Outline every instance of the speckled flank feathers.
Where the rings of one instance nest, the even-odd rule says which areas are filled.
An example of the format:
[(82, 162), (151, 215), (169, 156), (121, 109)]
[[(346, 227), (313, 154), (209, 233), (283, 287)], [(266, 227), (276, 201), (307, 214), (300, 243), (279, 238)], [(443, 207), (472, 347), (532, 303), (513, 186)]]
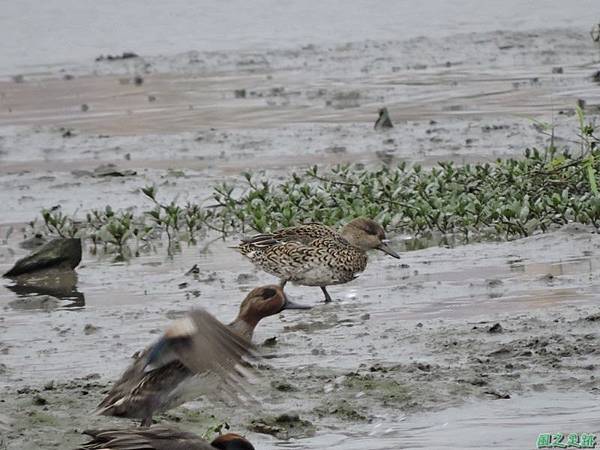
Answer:
[(321, 224), (309, 224), (283, 229), (271, 234), (261, 234), (242, 241), (237, 249), (264, 271), (280, 278), (283, 286), (289, 281), (302, 285), (322, 287), (327, 302), (331, 300), (325, 288), (326, 286), (346, 283), (356, 278), (357, 274), (365, 270), (367, 263), (366, 249), (379, 249), (395, 257), (400, 257), (387, 246), (383, 228), (371, 219), (359, 218), (353, 220), (342, 229), (341, 233)]

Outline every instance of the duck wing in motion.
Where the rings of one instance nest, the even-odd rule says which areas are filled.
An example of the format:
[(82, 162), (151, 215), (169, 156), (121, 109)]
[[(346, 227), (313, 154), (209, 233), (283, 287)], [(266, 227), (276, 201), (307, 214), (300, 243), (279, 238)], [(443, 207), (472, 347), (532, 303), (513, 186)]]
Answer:
[(251, 343), (235, 333), (204, 310), (194, 310), (172, 324), (160, 339), (141, 353), (115, 384), (107, 396), (98, 407), (98, 414), (144, 419), (142, 424), (148, 426), (154, 413), (176, 406), (200, 394), (211, 395), (218, 398), (235, 398), (239, 395), (247, 395), (246, 388), (249, 383), (247, 378), (248, 372), (243, 366), (250, 360), (256, 357)]

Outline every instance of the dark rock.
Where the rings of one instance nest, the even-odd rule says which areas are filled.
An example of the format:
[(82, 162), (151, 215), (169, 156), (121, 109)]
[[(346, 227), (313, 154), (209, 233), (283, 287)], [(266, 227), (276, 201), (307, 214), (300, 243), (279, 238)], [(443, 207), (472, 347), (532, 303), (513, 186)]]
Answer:
[(19, 246), (20, 247), (27, 250), (31, 250), (36, 249), (40, 247), (46, 243), (47, 241), (43, 236), (42, 234), (38, 233), (37, 232), (34, 236), (23, 241), (18, 244)]
[(82, 104), (81, 107), (81, 111), (83, 112), (87, 112), (89, 109), (89, 105), (85, 104)]
[(379, 116), (376, 122), (375, 123), (374, 128), (377, 130), (392, 128), (394, 126), (393, 125), (389, 116), (389, 113), (386, 107), (384, 107), (379, 110)]
[(184, 274), (186, 275), (199, 274), (200, 271), (198, 265), (196, 264), (194, 264), (191, 269), (190, 269)]
[(41, 247), (30, 255), (23, 258), (17, 261), (11, 270), (10, 270), (2, 276), (10, 277), (37, 272), (46, 269), (52, 269), (71, 270), (75, 269), (80, 262), (82, 257), (82, 251), (81, 240), (78, 238), (59, 238), (51, 241)]
[(46, 405), (48, 402), (45, 398), (39, 395), (36, 395), (33, 401), (35, 405), (42, 406)]
[(252, 431), (259, 433), (272, 435), (280, 439), (285, 439), (314, 436), (316, 430), (314, 425), (309, 421), (301, 419), (298, 414), (292, 413), (284, 413), (279, 416), (273, 417), (266, 417), (252, 420), (248, 428)]
[(275, 389), (282, 392), (292, 392), (297, 391), (297, 389), (289, 383), (282, 381), (273, 381), (272, 383), (271, 381), (271, 386)]
[(500, 323), (496, 323), (488, 329), (488, 333), (502, 333), (503, 331), (503, 329)]
[(509, 394), (507, 393), (499, 393), (495, 391), (485, 391), (484, 394), (486, 394), (491, 395), (497, 399), (509, 399), (511, 398)]
[(107, 164), (97, 167), (93, 172), (93, 177), (118, 177), (133, 176), (137, 174), (137, 172), (133, 170), (129, 169), (121, 170), (117, 168), (115, 164)]
[(564, 69), (561, 67), (553, 67), (552, 69), (552, 73), (555, 74), (562, 74), (564, 73)]
[(62, 127), (58, 130), (62, 133), (62, 137), (65, 138), (69, 138), (74, 136), (74, 134), (72, 130), (67, 128)]
[(140, 76), (138, 75), (134, 77), (134, 84), (138, 86), (141, 86), (143, 84), (144, 80), (142, 76)]
[(268, 347), (273, 347), (277, 345), (277, 337), (272, 337), (265, 339), (262, 344), (263, 346)]
[(86, 335), (90, 335), (95, 333), (98, 331), (99, 327), (95, 326), (92, 324), (86, 324), (84, 327), (84, 332)]
[(139, 57), (136, 53), (132, 52), (124, 52), (120, 55), (101, 55), (95, 59), (96, 62), (105, 61), (112, 61), (129, 59), (133, 58), (137, 58)]
[(235, 98), (246, 98), (247, 92), (246, 94), (246, 89), (236, 89), (235, 91), (234, 89), (234, 94)]

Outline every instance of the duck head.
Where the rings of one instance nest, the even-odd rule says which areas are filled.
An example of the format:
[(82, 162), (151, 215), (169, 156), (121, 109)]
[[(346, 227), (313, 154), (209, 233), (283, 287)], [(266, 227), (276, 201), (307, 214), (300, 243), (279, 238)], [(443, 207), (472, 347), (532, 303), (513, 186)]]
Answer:
[(233, 433), (228, 433), (230, 434), (225, 434), (218, 437), (212, 441), (211, 446), (217, 449), (224, 450), (255, 450), (251, 443), (241, 436)]
[(231, 326), (247, 338), (251, 338), (254, 329), (260, 320), (266, 317), (277, 314), (284, 310), (293, 309), (310, 309), (312, 306), (298, 304), (289, 299), (280, 286), (274, 285), (267, 285), (253, 289), (246, 297), (241, 304), (238, 316)]
[(386, 237), (384, 229), (376, 222), (368, 218), (361, 217), (353, 220), (344, 227), (341, 232), (342, 236), (351, 244), (356, 247), (366, 250), (376, 249), (382, 251), (395, 258), (401, 258), (398, 254), (387, 245), (389, 241)]

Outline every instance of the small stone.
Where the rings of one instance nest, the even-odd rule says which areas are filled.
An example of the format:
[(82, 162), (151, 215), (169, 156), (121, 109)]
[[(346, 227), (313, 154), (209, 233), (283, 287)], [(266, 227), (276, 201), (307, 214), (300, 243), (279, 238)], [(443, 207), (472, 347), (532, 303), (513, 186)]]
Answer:
[(100, 327), (97, 327), (92, 324), (86, 324), (84, 327), (84, 334), (87, 335), (93, 334), (97, 332), (99, 328)]
[(497, 399), (509, 399), (512, 397), (507, 393), (499, 393), (495, 391), (486, 391), (483, 393), (494, 396)]
[(263, 346), (268, 347), (273, 347), (277, 345), (277, 337), (272, 337), (265, 339), (262, 344)]
[(195, 264), (184, 274), (187, 275), (197, 274), (201, 271), (200, 270), (197, 264)]
[(488, 333), (501, 333), (503, 332), (503, 328), (500, 323), (497, 323), (493, 325), (488, 329)]
[(292, 392), (297, 391), (297, 389), (289, 383), (281, 381), (273, 381), (271, 384), (272, 387), (277, 390), (283, 392)]
[(393, 128), (393, 125), (388, 111), (386, 107), (384, 107), (379, 110), (379, 116), (375, 123), (374, 128), (377, 130)]
[(599, 321), (600, 319), (600, 313), (596, 313), (591, 315), (586, 316), (584, 320), (592, 322)]
[(296, 422), (300, 420), (299, 415), (295, 413), (283, 413), (274, 420), (278, 423), (287, 423)]
[(33, 400), (35, 405), (42, 406), (47, 404), (48, 402), (45, 398), (39, 395), (36, 395)]
[(81, 107), (81, 111), (83, 112), (87, 112), (89, 109), (89, 105), (85, 104), (82, 104)]
[(563, 74), (564, 72), (563, 67), (553, 67), (552, 69), (552, 73), (555, 74)]

